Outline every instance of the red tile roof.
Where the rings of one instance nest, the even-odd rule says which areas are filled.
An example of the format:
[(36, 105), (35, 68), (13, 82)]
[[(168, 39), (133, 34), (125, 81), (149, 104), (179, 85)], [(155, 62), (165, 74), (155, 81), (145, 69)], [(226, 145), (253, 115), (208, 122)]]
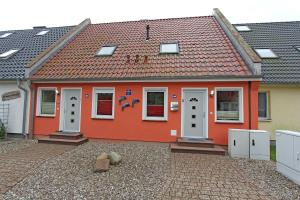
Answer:
[[(252, 74), (229, 40), (216, 20), (213, 16), (208, 16), (204, 17), (196, 17), (155, 20), (146, 20), (125, 22), (94, 24), (90, 25), (71, 42), (67, 45), (38, 71), (33, 75), (32, 79), (49, 79), (53, 80), (72, 79), (92, 79), (111, 80), (134, 79), (173, 79), (178, 78), (225, 77), (236, 77), (251, 76)], [(172, 41), (179, 42), (180, 53), (173, 55), (163, 55), (159, 54), (160, 46), (161, 42), (169, 42)], [(97, 52), (103, 45), (116, 44), (118, 47), (112, 56), (108, 57), (103, 57), (95, 56)], [(150, 25), (150, 39), (146, 41), (146, 26)], [(135, 63), (136, 55), (140, 58)], [(127, 62), (130, 55), (130, 63)], [(145, 55), (148, 59), (145, 63)]]

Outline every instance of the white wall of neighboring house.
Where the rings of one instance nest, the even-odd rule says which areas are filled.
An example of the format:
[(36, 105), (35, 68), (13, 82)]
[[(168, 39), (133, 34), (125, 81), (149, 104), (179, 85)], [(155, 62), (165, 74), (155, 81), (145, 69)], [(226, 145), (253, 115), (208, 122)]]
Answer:
[[(8, 124), (7, 131), (8, 133), (23, 134), (22, 132), (23, 116), (24, 92), (18, 88), (16, 81), (14, 82), (0, 82), (0, 104), (5, 103), (5, 104), (9, 104), (9, 111)], [(8, 92), (12, 92), (13, 91), (20, 91), (21, 95), (21, 97), (16, 99), (6, 101), (2, 101), (2, 96), (3, 94)], [(28, 117), (27, 118), (26, 116), (26, 125), (25, 130), (27, 133), (28, 121)], [(23, 84), (23, 87), (27, 88), (27, 84)], [(27, 111), (28, 109), (29, 111), (29, 101), (27, 105)], [(29, 100), (29, 96), (30, 94), (28, 92), (28, 102)], [(28, 116), (28, 111), (27, 112), (27, 115)]]

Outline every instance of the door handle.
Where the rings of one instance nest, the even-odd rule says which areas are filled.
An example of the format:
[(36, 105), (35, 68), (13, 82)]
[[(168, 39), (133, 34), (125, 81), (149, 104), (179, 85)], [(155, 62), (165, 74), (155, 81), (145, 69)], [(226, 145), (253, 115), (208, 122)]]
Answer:
[(256, 140), (252, 139), (252, 146), (255, 146), (255, 141)]
[(297, 153), (297, 159), (299, 162), (300, 159), (300, 155), (298, 151)]
[(234, 146), (236, 146), (236, 140), (234, 140)]

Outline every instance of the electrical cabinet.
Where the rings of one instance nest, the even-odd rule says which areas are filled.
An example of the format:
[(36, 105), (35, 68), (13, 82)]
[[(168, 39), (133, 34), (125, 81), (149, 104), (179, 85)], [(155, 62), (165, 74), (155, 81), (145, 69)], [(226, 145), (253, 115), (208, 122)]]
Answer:
[(276, 133), (276, 156), (277, 160), (276, 165), (277, 167), (277, 171), (281, 173), (296, 183), (300, 185), (300, 133), (298, 132), (289, 131), (283, 130), (277, 130)]
[(229, 154), (231, 157), (242, 158), (246, 158), (264, 160), (269, 160), (270, 158), (270, 135), (267, 131), (259, 130), (234, 129), (229, 129), (229, 133), (228, 150)]

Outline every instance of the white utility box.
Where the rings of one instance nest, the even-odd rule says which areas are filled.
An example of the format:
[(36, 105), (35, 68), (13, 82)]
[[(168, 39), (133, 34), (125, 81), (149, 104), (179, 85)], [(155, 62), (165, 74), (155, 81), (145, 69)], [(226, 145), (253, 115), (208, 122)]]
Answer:
[(229, 129), (228, 152), (231, 157), (240, 158), (246, 158), (264, 160), (269, 160), (270, 158), (270, 135), (267, 131), (259, 130), (234, 129)]
[(281, 173), (296, 183), (300, 185), (300, 133), (298, 132), (289, 131), (285, 130), (277, 130), (276, 133), (276, 156), (277, 164), (276, 162), (277, 170), (277, 171)]

